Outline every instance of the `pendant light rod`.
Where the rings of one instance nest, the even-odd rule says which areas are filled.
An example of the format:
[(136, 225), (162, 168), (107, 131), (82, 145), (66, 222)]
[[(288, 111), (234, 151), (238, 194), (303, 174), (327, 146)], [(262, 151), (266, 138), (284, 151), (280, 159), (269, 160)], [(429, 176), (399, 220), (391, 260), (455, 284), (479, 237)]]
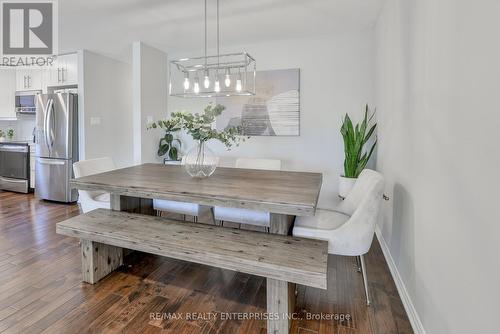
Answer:
[(220, 65), (220, 43), (219, 45), (220, 37), (220, 31), (219, 14), (219, 0), (217, 0), (217, 50), (218, 68)]
[(204, 45), (205, 67), (207, 67), (207, 0), (204, 0)]

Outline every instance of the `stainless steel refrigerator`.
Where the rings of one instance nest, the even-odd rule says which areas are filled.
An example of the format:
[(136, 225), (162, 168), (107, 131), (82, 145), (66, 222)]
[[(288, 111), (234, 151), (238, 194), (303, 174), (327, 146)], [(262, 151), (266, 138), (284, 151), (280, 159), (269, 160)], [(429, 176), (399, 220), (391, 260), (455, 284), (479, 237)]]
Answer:
[(78, 160), (78, 95), (69, 93), (57, 93), (55, 94), (39, 94), (36, 98), (36, 139), (35, 194), (41, 199), (62, 202), (75, 202), (78, 196), (77, 190), (69, 188), (69, 181), (73, 176), (72, 164)]

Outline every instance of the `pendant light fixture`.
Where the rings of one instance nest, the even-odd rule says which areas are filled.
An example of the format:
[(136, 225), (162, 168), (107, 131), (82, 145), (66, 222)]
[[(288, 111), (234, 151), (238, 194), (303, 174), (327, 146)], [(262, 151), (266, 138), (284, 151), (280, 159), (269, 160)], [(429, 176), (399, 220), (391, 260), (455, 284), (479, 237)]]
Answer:
[[(204, 0), (204, 56), (193, 58), (185, 58), (171, 61), (169, 66), (170, 90), (170, 96), (193, 97), (241, 96), (255, 95), (256, 61), (247, 52), (236, 53), (220, 54), (220, 33), (219, 0), (216, 0), (217, 43), (216, 48), (216, 55), (208, 56), (207, 51), (207, 0)], [(200, 78), (203, 78), (203, 86), (200, 85)], [(190, 80), (195, 80), (192, 85)]]

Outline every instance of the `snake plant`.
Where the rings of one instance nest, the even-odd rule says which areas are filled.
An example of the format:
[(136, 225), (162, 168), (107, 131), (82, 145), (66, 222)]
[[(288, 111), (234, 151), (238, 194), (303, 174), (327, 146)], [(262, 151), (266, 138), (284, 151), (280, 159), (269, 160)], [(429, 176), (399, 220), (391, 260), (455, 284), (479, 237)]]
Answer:
[(372, 125), (368, 130), (368, 128), (375, 113), (374, 113), (368, 118), (369, 110), (368, 104), (366, 107), (363, 121), (359, 125), (359, 123), (354, 126), (348, 114), (346, 114), (341, 128), (341, 133), (343, 137), (344, 143), (345, 158), (344, 163), (344, 177), (353, 178), (357, 178), (368, 162), (372, 154), (377, 143), (376, 139), (369, 151), (364, 150), (364, 147), (374, 133), (377, 124)]

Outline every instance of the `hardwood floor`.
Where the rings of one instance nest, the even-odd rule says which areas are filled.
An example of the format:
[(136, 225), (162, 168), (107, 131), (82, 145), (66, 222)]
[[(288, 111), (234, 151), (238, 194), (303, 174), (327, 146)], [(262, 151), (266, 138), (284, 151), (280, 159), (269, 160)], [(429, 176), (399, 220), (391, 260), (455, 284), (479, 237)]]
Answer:
[[(38, 201), (31, 195), (0, 192), (0, 333), (266, 333), (266, 322), (262, 320), (228, 319), (236, 317), (238, 312), (261, 315), (266, 311), (266, 284), (264, 278), (184, 262), (136, 252), (126, 256), (124, 266), (94, 286), (81, 282), (79, 240), (55, 234), (55, 223), (80, 213), (77, 205), (64, 205)], [(293, 320), (291, 334), (334, 333), (355, 334), (360, 333), (413, 333), (379, 245), (376, 239), (366, 259), (369, 283), (372, 295), (372, 306), (366, 307), (361, 274), (357, 272), (354, 258), (329, 256), (328, 290), (300, 287), (295, 311), (300, 319)], [(341, 320), (307, 319), (308, 315), (320, 316), (337, 314), (351, 317)]]

